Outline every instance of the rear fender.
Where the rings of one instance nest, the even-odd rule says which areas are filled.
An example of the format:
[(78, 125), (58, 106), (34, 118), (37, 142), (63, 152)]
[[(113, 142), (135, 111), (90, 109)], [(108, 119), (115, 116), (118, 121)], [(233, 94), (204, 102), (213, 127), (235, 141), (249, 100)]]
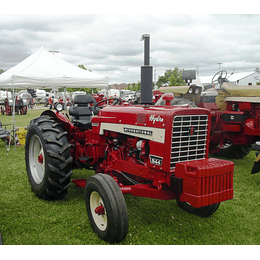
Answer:
[(71, 134), (74, 128), (74, 126), (73, 124), (64, 114), (57, 111), (50, 110), (46, 110), (40, 115), (43, 116), (43, 115), (56, 118), (57, 120), (63, 124), (63, 128), (68, 132), (68, 136), (71, 136)]

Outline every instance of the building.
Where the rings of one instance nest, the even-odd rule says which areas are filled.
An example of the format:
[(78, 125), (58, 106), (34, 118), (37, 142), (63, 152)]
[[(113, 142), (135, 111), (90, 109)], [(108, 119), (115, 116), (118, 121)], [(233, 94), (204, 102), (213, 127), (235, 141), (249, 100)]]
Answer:
[(257, 82), (260, 82), (260, 75), (258, 67), (257, 70), (253, 72), (249, 72), (233, 73), (229, 76), (227, 77), (229, 81), (237, 85), (257, 85)]
[(115, 84), (111, 85), (111, 87), (118, 90), (127, 89), (128, 85), (129, 84), (123, 83), (121, 84)]
[[(257, 82), (260, 82), (260, 71), (257, 67), (256, 70), (251, 72), (247, 72), (235, 73), (227, 74), (227, 79), (231, 82), (237, 85), (257, 85)], [(200, 78), (202, 85), (212, 84), (211, 83), (212, 79), (214, 75), (210, 76), (201, 76)]]

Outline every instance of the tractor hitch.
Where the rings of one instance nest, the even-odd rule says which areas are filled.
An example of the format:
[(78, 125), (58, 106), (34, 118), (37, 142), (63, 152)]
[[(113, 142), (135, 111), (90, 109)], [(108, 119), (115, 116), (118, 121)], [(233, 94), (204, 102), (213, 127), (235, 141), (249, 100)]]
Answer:
[(252, 168), (251, 174), (254, 174), (259, 172), (260, 170), (260, 153), (258, 152), (256, 152), (256, 158), (254, 164)]

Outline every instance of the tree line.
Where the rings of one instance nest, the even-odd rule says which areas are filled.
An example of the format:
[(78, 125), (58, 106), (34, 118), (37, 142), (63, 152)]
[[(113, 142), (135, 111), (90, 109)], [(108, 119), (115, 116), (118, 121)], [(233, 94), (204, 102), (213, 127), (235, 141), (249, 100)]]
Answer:
[[(164, 75), (163, 75), (159, 77), (157, 82), (156, 83), (157, 87), (159, 88), (163, 86), (178, 86), (185, 85), (185, 80), (182, 79), (182, 70), (175, 66), (173, 70), (170, 69), (165, 71)], [(141, 85), (140, 81), (139, 83), (128, 83), (127, 89), (132, 91), (136, 91), (140, 90)], [(71, 91), (69, 92), (76, 91), (84, 91), (90, 94), (92, 93), (92, 90), (93, 89), (80, 88), (74, 89), (76, 88), (67, 88), (67, 91)], [(91, 70), (88, 70), (85, 66), (81, 64), (82, 65), (78, 65), (78, 67), (89, 71), (91, 72)], [(93, 90), (94, 93), (97, 93), (97, 89), (95, 87)], [(2, 69), (0, 69), (0, 74), (1, 74), (5, 71)]]

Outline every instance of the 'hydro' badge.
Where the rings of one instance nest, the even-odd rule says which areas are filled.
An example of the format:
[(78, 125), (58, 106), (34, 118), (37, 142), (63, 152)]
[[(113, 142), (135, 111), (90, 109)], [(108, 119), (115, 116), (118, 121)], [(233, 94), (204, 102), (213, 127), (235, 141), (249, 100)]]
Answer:
[(162, 164), (163, 158), (161, 157), (156, 156), (152, 155), (150, 155), (150, 160), (151, 164), (158, 165), (156, 166), (161, 166)]

